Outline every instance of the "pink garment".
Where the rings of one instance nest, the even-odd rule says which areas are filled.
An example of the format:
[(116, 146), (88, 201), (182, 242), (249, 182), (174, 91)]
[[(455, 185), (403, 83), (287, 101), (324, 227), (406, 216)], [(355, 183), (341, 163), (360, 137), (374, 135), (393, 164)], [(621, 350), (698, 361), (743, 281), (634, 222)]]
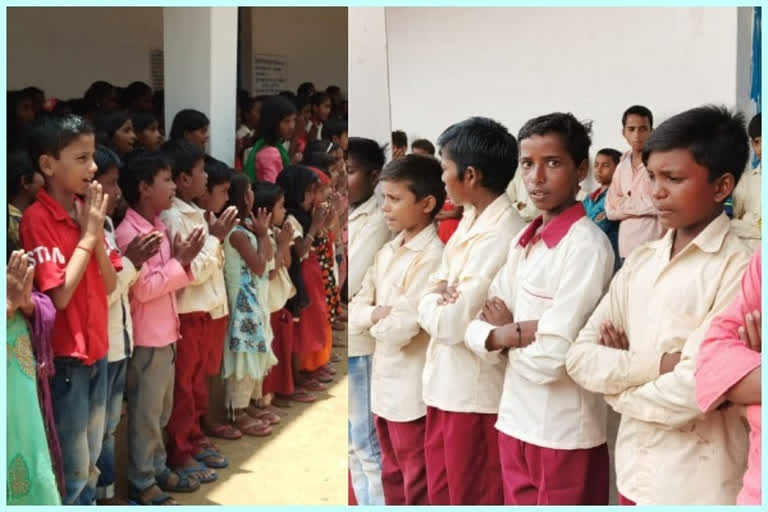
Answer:
[[(754, 311), (761, 311), (761, 249), (757, 249), (742, 279), (741, 292), (726, 310), (714, 318), (699, 351), (695, 375), (696, 381), (696, 400), (702, 411), (710, 411), (730, 388), (755, 369), (761, 366), (761, 354), (750, 349), (738, 337), (738, 328), (744, 326), (745, 314)], [(761, 498), (761, 405), (751, 405), (746, 408), (747, 421), (750, 427), (750, 441), (747, 471), (744, 476), (742, 489), (737, 499), (738, 504), (760, 505)]]
[(261, 181), (266, 181), (271, 183), (275, 183), (277, 177), (283, 168), (283, 163), (281, 155), (278, 149), (273, 146), (265, 146), (255, 155), (255, 166), (257, 179)]
[(184, 269), (176, 259), (172, 257), (170, 242), (166, 228), (159, 216), (155, 217), (153, 225), (133, 209), (129, 208), (123, 221), (115, 231), (116, 241), (121, 252), (125, 253), (126, 248), (137, 235), (158, 231), (164, 234), (159, 252), (142, 265), (136, 282), (130, 289), (129, 293), (134, 332), (134, 346), (155, 347), (164, 347), (180, 339), (180, 326), (176, 302), (176, 291), (186, 286), (193, 278), (191, 272)]

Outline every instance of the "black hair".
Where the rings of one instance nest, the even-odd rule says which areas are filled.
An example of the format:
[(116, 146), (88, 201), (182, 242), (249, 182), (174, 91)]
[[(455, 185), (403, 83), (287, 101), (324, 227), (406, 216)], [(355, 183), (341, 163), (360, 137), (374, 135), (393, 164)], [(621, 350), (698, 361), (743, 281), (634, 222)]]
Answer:
[(305, 82), (300, 84), (297, 90), (296, 96), (311, 96), (315, 90), (315, 85), (311, 82)]
[(521, 128), (518, 137), (519, 141), (538, 135), (556, 134), (560, 136), (576, 168), (589, 158), (589, 149), (591, 145), (591, 122), (580, 122), (573, 114), (556, 112), (531, 119)]
[(84, 94), (83, 99), (84, 100), (86, 109), (91, 112), (98, 111), (103, 107), (102, 102), (107, 95), (116, 90), (114, 86), (110, 83), (105, 81), (96, 81), (91, 84)]
[(19, 121), (17, 117), (17, 108), (19, 104), (26, 100), (33, 101), (33, 95), (26, 91), (7, 91), (7, 126), (8, 150), (21, 148), (25, 146), (26, 129)]
[(134, 112), (130, 115), (133, 125), (134, 131), (138, 136), (138, 133), (148, 128), (151, 124), (159, 122), (158, 121), (154, 113), (148, 112)]
[(629, 115), (635, 115), (647, 118), (651, 129), (653, 128), (653, 116), (651, 112), (647, 107), (640, 105), (633, 105), (624, 112), (622, 116), (622, 127), (626, 127), (626, 121)]
[(292, 99), (297, 113), (299, 112), (310, 103), (310, 96), (294, 96)]
[(341, 91), (340, 87), (335, 85), (330, 85), (326, 88), (326, 92), (329, 96), (334, 94), (336, 93), (340, 93)]
[(264, 208), (271, 212), (279, 199), (285, 195), (284, 191), (281, 187), (274, 183), (263, 181), (257, 181), (253, 183), (254, 201), (253, 208), (254, 212), (259, 208)]
[(595, 155), (602, 155), (610, 157), (617, 166), (621, 158), (621, 152), (615, 149), (611, 148), (603, 148), (598, 151)]
[(280, 91), (277, 95), (283, 97), (290, 98), (288, 99), (293, 98), (297, 96), (291, 91), (289, 90), (282, 90), (284, 91)]
[(135, 206), (138, 202), (140, 198), (140, 183), (153, 184), (155, 177), (160, 171), (171, 168), (171, 162), (167, 155), (159, 151), (153, 151), (151, 152), (142, 152), (126, 161), (124, 166), (120, 173), (119, 180), (119, 185), (126, 202), (131, 206)]
[(94, 126), (97, 140), (99, 144), (110, 146), (112, 145), (112, 138), (117, 131), (124, 125), (126, 121), (131, 120), (131, 117), (125, 111), (115, 111), (96, 114), (94, 118)]
[(37, 87), (33, 86), (30, 86), (23, 89), (22, 88), (22, 92), (28, 94), (32, 96), (37, 95), (41, 95), (45, 96), (45, 92), (41, 89)]
[(238, 88), (236, 92), (236, 105), (241, 108), (242, 108), (245, 102), (250, 98), (250, 94), (245, 89), (239, 88)]
[(134, 81), (127, 86), (123, 91), (122, 96), (122, 107), (127, 109), (131, 108), (136, 101), (146, 95), (152, 95), (152, 90), (150, 86), (144, 82), (140, 81)]
[(322, 137), (330, 140), (334, 136), (342, 136), (343, 134), (348, 132), (348, 124), (346, 121), (338, 119), (329, 119), (323, 126)]
[(392, 132), (391, 138), (392, 140), (392, 145), (399, 148), (408, 146), (408, 142), (407, 135), (403, 130), (397, 130)]
[(313, 106), (317, 106), (321, 105), (327, 101), (330, 101), (330, 97), (327, 93), (323, 92), (315, 92), (311, 97), (310, 101)]
[(210, 120), (205, 114), (197, 110), (191, 109), (185, 109), (178, 112), (175, 116), (172, 123), (169, 139), (180, 139), (184, 137), (185, 133), (202, 129), (210, 125)]
[(200, 147), (182, 138), (180, 139), (173, 139), (166, 142), (162, 145), (162, 150), (170, 159), (173, 179), (176, 180), (182, 172), (191, 175), (192, 170), (197, 163), (205, 160), (205, 154)]
[(7, 198), (10, 202), (20, 193), (24, 184), (29, 183), (34, 179), (34, 175), (37, 171), (33, 162), (28, 152), (22, 149), (18, 149), (9, 152), (7, 156)]
[(504, 192), (512, 179), (517, 168), (518, 156), (517, 141), (504, 125), (492, 119), (480, 117), (472, 117), (464, 121), (452, 125), (439, 136), (437, 144), (440, 148), (440, 153), (456, 163), (458, 177), (462, 181), (467, 167), (472, 166), (482, 174), (481, 186), (500, 194)]
[(751, 139), (755, 139), (761, 136), (761, 113), (757, 113), (750, 121), (748, 125), (748, 134)]
[(417, 139), (412, 142), (411, 146), (412, 150), (415, 149), (420, 149), (426, 151), (429, 155), (433, 156), (436, 154), (436, 150), (433, 144), (429, 140), (421, 138), (423, 139)]
[(230, 183), (235, 172), (225, 163), (214, 158), (205, 159), (205, 171), (208, 177), (206, 187), (208, 192), (212, 192), (214, 186), (226, 183)]
[(246, 113), (251, 111), (254, 105), (259, 102), (263, 102), (263, 97), (248, 97), (242, 100), (241, 107), (241, 117), (240, 121), (242, 124), (246, 124)]
[(435, 207), (430, 213), (430, 220), (434, 218), (442, 208), (446, 197), (446, 190), (441, 178), (443, 169), (437, 159), (423, 155), (409, 154), (402, 158), (391, 161), (383, 169), (380, 176), (380, 181), (404, 182), (418, 201), (430, 195), (434, 197), (436, 201)]
[(384, 165), (385, 157), (383, 148), (375, 141), (371, 139), (358, 137), (349, 137), (348, 158), (354, 158), (366, 174), (370, 174), (375, 171), (380, 171)]
[(687, 150), (698, 164), (708, 169), (708, 175), (710, 183), (727, 173), (732, 174), (737, 183), (745, 168), (749, 157), (749, 144), (743, 113), (731, 112), (724, 106), (707, 105), (685, 111), (669, 118), (662, 123), (652, 132), (645, 145), (642, 156), (643, 162), (647, 166), (649, 157), (653, 151), (661, 152), (682, 149)]
[(237, 208), (238, 216), (242, 221), (249, 217), (250, 212), (247, 212), (245, 208), (245, 199), (246, 193), (251, 184), (249, 177), (243, 173), (235, 173), (231, 179), (231, 185), (229, 191), (229, 198), (227, 203), (227, 207), (234, 206)]
[(280, 96), (271, 96), (264, 99), (259, 125), (259, 133), (268, 145), (275, 145), (279, 143), (279, 138), (277, 132), (278, 126), (283, 119), (291, 115), (296, 113), (296, 109), (292, 101)]
[(308, 144), (304, 151), (304, 156), (302, 161), (302, 165), (318, 168), (326, 174), (329, 174), (329, 169), (335, 160), (329, 153), (330, 149), (334, 149), (335, 144), (327, 140), (321, 140), (319, 141), (314, 141)]
[(39, 171), (39, 158), (43, 155), (49, 155), (58, 159), (62, 150), (81, 136), (94, 134), (93, 126), (84, 118), (76, 115), (71, 114), (62, 116), (46, 116), (33, 122), (30, 126), (28, 142), (29, 153), (35, 169)]
[(119, 170), (122, 166), (122, 163), (118, 155), (111, 149), (105, 145), (97, 144), (95, 148), (94, 161), (97, 167), (95, 177), (98, 177), (104, 174), (110, 168), (115, 167)]

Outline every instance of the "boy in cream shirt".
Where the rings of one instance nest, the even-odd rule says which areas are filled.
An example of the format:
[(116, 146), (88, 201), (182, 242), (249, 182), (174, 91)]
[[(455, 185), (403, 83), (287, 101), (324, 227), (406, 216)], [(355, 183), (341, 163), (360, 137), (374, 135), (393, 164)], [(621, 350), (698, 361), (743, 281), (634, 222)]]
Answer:
[(554, 113), (529, 120), (519, 131), (520, 169), (531, 200), (542, 213), (512, 241), (506, 262), (491, 284), (485, 304), (478, 318), (468, 325), (466, 341), (478, 355), (506, 370), (496, 426), (504, 490), (504, 500), (506, 505), (607, 505), (609, 492), (609, 463), (606, 439), (606, 409), (601, 397), (584, 390), (572, 381), (565, 372), (565, 360), (569, 347), (603, 295), (613, 273), (614, 254), (607, 236), (587, 217), (582, 203), (576, 199), (580, 183), (588, 172), (589, 129), (570, 114)]
[(490, 119), (474, 117), (451, 126), (438, 139), (442, 159), (443, 179), (447, 194), (455, 205), (465, 207), (462, 220), (444, 250), (440, 268), (432, 277), (418, 308), (419, 323), (430, 336), (423, 378), (423, 395), (427, 408), (425, 454), (430, 505), (470, 505), (501, 504), (503, 500), (495, 425), (503, 379), (503, 368), (499, 365), (491, 365), (473, 353), (465, 343), (464, 334), (469, 323), (482, 308), (491, 280), (504, 262), (510, 241), (525, 226), (505, 193), (517, 166), (517, 146), (515, 138), (500, 124)]
[[(761, 235), (761, 162), (756, 167), (747, 169), (742, 175), (733, 193), (734, 208), (731, 223), (736, 234), (752, 247), (756, 248), (760, 245)], [(748, 125), (748, 131), (753, 151), (757, 159), (761, 161), (761, 114), (756, 114)]]
[(694, 372), (699, 347), (713, 318), (734, 299), (751, 252), (733, 231), (722, 207), (748, 160), (748, 143), (743, 117), (720, 107), (706, 106), (683, 112), (662, 123), (647, 141), (643, 156), (652, 183), (651, 196), (663, 226), (669, 230), (664, 237), (637, 248), (628, 258), (567, 355), (567, 370), (572, 379), (589, 391), (602, 394), (610, 406), (622, 415), (616, 445), (617, 484), (620, 503), (645, 505), (734, 504), (746, 466), (747, 434), (736, 407), (726, 407), (702, 414), (696, 403)]
[(357, 330), (367, 330), (376, 341), (372, 369), (371, 400), (382, 456), (382, 481), (386, 505), (428, 505), (424, 441), (426, 407), (422, 399), (421, 382), (429, 336), (418, 326), (417, 305), (427, 285), (428, 278), (439, 266), (443, 249), (433, 220), (445, 200), (445, 190), (441, 180), (442, 169), (437, 159), (413, 154), (391, 162), (383, 171), (380, 180), (384, 194), (383, 212), (389, 229), (398, 235), (378, 252), (364, 279), (362, 287), (350, 304), (350, 328)]

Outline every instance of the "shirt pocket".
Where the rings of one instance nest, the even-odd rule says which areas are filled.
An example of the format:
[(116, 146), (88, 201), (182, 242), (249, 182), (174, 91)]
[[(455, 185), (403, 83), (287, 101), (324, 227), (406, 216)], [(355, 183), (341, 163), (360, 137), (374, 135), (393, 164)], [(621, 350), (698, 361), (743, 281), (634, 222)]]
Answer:
[(704, 319), (693, 315), (682, 313), (678, 311), (671, 310), (659, 316), (658, 344), (657, 348), (660, 353), (668, 352), (672, 353), (677, 352), (681, 352), (688, 338)]
[(552, 306), (553, 302), (553, 293), (549, 290), (531, 283), (527, 280), (523, 279), (520, 285), (519, 291), (513, 312), (515, 321), (537, 320), (544, 312)]

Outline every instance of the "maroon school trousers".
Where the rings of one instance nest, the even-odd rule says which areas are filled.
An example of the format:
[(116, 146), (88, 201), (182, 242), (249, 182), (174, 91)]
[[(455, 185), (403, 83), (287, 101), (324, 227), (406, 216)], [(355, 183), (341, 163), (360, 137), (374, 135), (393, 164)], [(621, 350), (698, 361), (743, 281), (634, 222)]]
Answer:
[(430, 505), (503, 505), (503, 494), (497, 437), (495, 426), (497, 414), (465, 413), (444, 411), (433, 407), (427, 407), (425, 444), (424, 448), (427, 472), (428, 492)]
[(609, 505), (609, 460), (607, 444), (588, 449), (566, 450), (545, 448), (528, 443), (499, 432), (498, 439), (504, 488), (505, 505)]
[(282, 395), (291, 395), (295, 392), (292, 371), (292, 355), (294, 348), (295, 323), (290, 312), (285, 308), (271, 314), (270, 319), (274, 337), (272, 344), (272, 349), (278, 361), (277, 365), (272, 368), (263, 382), (262, 390), (263, 394), (276, 393)]
[(407, 422), (396, 422), (387, 420), (378, 416), (374, 416), (381, 452), (381, 477), (386, 505), (428, 505), (426, 467), (424, 455), (424, 448), (426, 417)]
[(207, 413), (209, 396), (208, 387), (208, 377), (219, 373), (222, 356), (223, 342), (228, 321), (227, 317), (213, 320), (208, 313), (195, 312), (179, 315), (181, 338), (177, 344), (173, 401), (173, 406), (167, 430), (169, 436), (168, 449), (168, 458), (170, 467), (177, 467), (183, 464), (198, 451), (198, 444), (204, 439), (199, 419)]

